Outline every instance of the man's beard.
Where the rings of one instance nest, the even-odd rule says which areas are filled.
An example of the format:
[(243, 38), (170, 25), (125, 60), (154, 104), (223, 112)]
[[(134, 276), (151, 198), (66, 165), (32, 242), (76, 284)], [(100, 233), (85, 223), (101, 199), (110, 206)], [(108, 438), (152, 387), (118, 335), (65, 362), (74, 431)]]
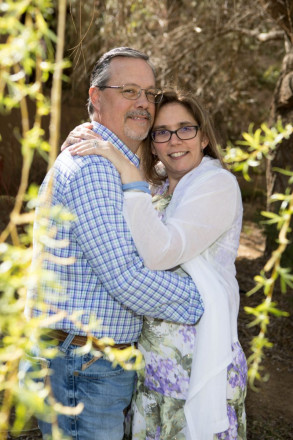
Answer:
[(137, 131), (133, 130), (128, 127), (125, 127), (124, 130), (125, 135), (131, 139), (134, 140), (140, 141), (144, 140), (148, 136), (149, 130), (149, 128), (144, 131), (146, 132), (141, 133), (137, 133)]
[[(130, 112), (128, 112), (125, 116), (125, 121), (126, 123), (124, 127), (124, 132), (126, 136), (133, 140), (141, 141), (145, 139), (148, 135), (151, 126), (152, 120), (152, 118), (149, 112), (145, 110), (139, 110), (135, 112), (134, 111)], [(149, 122), (149, 127), (146, 128), (143, 132), (139, 133), (136, 131), (140, 129), (135, 130), (131, 128), (127, 125), (127, 118), (131, 118), (136, 116), (142, 116), (147, 117), (147, 118)]]

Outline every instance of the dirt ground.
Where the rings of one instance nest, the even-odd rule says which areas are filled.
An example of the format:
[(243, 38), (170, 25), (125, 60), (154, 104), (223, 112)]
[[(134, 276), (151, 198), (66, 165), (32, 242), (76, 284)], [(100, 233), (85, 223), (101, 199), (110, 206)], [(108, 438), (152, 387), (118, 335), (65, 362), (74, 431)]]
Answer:
[[(286, 318), (272, 318), (268, 335), (269, 339), (274, 344), (272, 349), (266, 351), (265, 358), (262, 366), (264, 375), (268, 375), (268, 381), (261, 383), (257, 383), (258, 393), (249, 388), (246, 402), (247, 418), (247, 440), (288, 440), (293, 439), (293, 327), (292, 317)], [(253, 277), (258, 274), (265, 262), (263, 254), (264, 250), (264, 238), (261, 230), (253, 220), (255, 209), (251, 203), (244, 206), (244, 222), (237, 262), (237, 274), (241, 292), (241, 304), (239, 316), (239, 338), (248, 358), (250, 351), (250, 342), (252, 338), (258, 331), (257, 327), (248, 328), (247, 324), (253, 319), (243, 311), (245, 305), (253, 306), (259, 304), (263, 294), (260, 292), (248, 298), (245, 293), (251, 289), (254, 285)], [(274, 301), (278, 303), (279, 308), (293, 313), (293, 300), (292, 291), (283, 296), (277, 289), (274, 295)], [(23, 433), (17, 440), (24, 440), (41, 439), (40, 431), (36, 428), (28, 432)]]

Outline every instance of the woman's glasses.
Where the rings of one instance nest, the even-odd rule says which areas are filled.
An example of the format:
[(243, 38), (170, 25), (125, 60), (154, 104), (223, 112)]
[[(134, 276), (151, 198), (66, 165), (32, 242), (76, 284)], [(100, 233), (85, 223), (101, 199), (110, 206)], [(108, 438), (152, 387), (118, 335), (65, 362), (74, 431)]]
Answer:
[(200, 127), (197, 125), (193, 125), (195, 126), (185, 126), (181, 127), (174, 131), (165, 129), (158, 129), (151, 132), (151, 137), (154, 142), (161, 143), (168, 142), (171, 138), (173, 134), (177, 134), (175, 135), (181, 140), (188, 140), (196, 137), (197, 134)]

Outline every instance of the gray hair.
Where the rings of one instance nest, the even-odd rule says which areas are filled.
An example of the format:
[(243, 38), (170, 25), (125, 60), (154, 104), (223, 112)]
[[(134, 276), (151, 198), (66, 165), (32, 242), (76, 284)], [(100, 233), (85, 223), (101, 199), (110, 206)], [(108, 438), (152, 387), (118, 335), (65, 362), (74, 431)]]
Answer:
[[(107, 52), (101, 56), (94, 66), (90, 78), (90, 87), (95, 87), (102, 88), (107, 85), (110, 78), (110, 63), (113, 58), (118, 57), (138, 58), (145, 60), (149, 64), (153, 71), (154, 75), (156, 75), (155, 70), (153, 66), (149, 60), (149, 56), (137, 50), (127, 47), (117, 47)], [(87, 105), (88, 113), (91, 118), (94, 112), (94, 108), (92, 103), (90, 97), (89, 97)]]

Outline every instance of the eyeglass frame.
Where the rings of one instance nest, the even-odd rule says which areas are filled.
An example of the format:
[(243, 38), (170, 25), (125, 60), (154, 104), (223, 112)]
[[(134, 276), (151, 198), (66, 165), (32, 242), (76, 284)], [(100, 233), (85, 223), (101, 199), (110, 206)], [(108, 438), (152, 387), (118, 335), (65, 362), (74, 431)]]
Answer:
[[(173, 134), (177, 134), (176, 135), (179, 140), (188, 140), (192, 139), (196, 137), (200, 129), (200, 126), (198, 125), (188, 125), (180, 127), (176, 130), (171, 130), (165, 129), (163, 130), (169, 133), (169, 139), (164, 141), (158, 141), (153, 138), (153, 134), (157, 131), (160, 131), (160, 129), (154, 130), (155, 131), (151, 131), (150, 135), (153, 142), (159, 143), (163, 143), (168, 142), (171, 140)], [(185, 127), (191, 127), (196, 129), (195, 135), (189, 138), (181, 139), (177, 132), (183, 128), (187, 128)]]
[[(145, 91), (145, 95), (149, 103), (157, 104), (160, 103), (163, 97), (163, 90), (158, 88), (154, 88), (150, 87), (146, 89), (144, 88), (142, 88), (136, 84), (124, 84), (120, 86), (99, 86), (99, 89), (102, 90), (106, 88), (115, 89), (122, 89), (126, 86), (134, 86), (138, 88), (139, 88), (138, 96), (134, 98), (130, 98), (125, 96), (123, 91), (121, 92), (124, 98), (130, 100), (135, 100), (140, 98), (142, 91)], [(147, 92), (152, 89), (155, 90), (160, 92), (161, 93), (157, 93), (155, 99), (158, 95), (160, 97), (159, 101), (150, 101)]]

